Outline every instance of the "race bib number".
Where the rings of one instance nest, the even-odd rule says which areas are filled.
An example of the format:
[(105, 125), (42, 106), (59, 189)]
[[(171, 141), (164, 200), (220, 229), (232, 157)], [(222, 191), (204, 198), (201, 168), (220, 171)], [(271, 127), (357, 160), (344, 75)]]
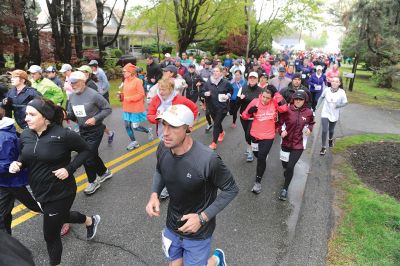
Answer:
[(84, 117), (88, 116), (86, 114), (84, 105), (75, 105), (77, 106), (72, 106), (73, 111), (75, 116), (78, 117)]
[(322, 86), (320, 85), (315, 85), (315, 90), (319, 90), (318, 91), (322, 89)]
[(251, 142), (251, 147), (253, 152), (258, 152), (259, 151), (259, 147), (258, 143), (255, 143)]
[(306, 74), (302, 74), (302, 79), (305, 79), (306, 78)]
[(169, 257), (169, 250), (172, 243), (172, 241), (166, 237), (165, 236), (165, 229), (161, 231), (162, 235), (162, 247), (164, 254), (168, 259)]
[(284, 162), (288, 162), (289, 160), (290, 152), (286, 152), (282, 150), (280, 152), (280, 160)]
[(227, 100), (227, 98), (225, 94), (218, 94), (218, 98), (219, 102), (226, 102)]

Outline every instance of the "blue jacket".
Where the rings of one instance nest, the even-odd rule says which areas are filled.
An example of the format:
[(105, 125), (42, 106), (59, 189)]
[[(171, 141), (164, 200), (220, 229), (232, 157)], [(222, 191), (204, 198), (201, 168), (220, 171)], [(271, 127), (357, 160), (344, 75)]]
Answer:
[(22, 170), (22, 171), (16, 174), (9, 174), (9, 167), (12, 162), (17, 160), (19, 155), (19, 142), (14, 124), (14, 120), (5, 116), (0, 122), (0, 187), (19, 187), (24, 186), (28, 184), (28, 174), (26, 170)]
[[(326, 86), (326, 77), (323, 73), (319, 79), (316, 74), (317, 73), (313, 73), (309, 79), (308, 82), (310, 86), (310, 92), (318, 92), (322, 93), (324, 86)], [(316, 89), (316, 86), (322, 86), (318, 89)]]
[(234, 102), (237, 100), (237, 95), (239, 91), (240, 87), (241, 88), (243, 89), (246, 85), (246, 81), (242, 78), (239, 83), (239, 84), (234, 80), (231, 81), (232, 86), (233, 90), (233, 92), (231, 96), (230, 100)]
[(40, 97), (42, 96), (40, 92), (39, 92), (35, 89), (31, 87), (24, 87), (21, 92), (17, 95), (17, 89), (14, 87), (8, 91), (8, 92), (7, 96), (9, 101), (11, 101), (12, 107), (13, 112), (14, 110), (14, 117), (19, 127), (23, 129), (27, 128), (27, 124), (25, 121), (25, 113), (27, 104), (34, 98), (36, 97)]

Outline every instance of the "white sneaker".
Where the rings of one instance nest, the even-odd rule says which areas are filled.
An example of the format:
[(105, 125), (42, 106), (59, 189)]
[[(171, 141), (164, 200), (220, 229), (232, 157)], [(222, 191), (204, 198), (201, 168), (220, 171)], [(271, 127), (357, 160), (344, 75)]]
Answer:
[(102, 175), (97, 177), (96, 181), (98, 181), (98, 183), (102, 183), (107, 180), (111, 178), (113, 175), (112, 173), (108, 168), (105, 173)]
[(152, 134), (153, 129), (152, 128), (148, 128), (148, 134), (147, 132), (148, 136), (148, 141), (152, 141), (154, 139), (153, 132)]
[(139, 147), (140, 146), (138, 142), (137, 141), (133, 141), (127, 145), (126, 149), (128, 150), (132, 150)]

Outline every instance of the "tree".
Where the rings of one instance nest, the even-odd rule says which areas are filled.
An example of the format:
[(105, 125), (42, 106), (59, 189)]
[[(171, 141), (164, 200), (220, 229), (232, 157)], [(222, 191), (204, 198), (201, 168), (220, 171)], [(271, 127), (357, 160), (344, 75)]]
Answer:
[(104, 42), (104, 30), (110, 22), (113, 16), (114, 11), (117, 0), (114, 0), (114, 3), (111, 9), (110, 14), (104, 16), (104, 7), (106, 0), (96, 0), (97, 16), (96, 22), (97, 30), (97, 38), (99, 50), (100, 61), (102, 61), (105, 53), (105, 48), (112, 45), (117, 39), (125, 14), (127, 4), (129, 0), (123, 0), (124, 6), (122, 11), (121, 16), (117, 22), (117, 29), (112, 39), (108, 42)]
[(83, 32), (82, 27), (83, 21), (82, 16), (81, 5), (81, 1), (79, 0), (73, 0), (73, 16), (74, 26), (75, 46), (76, 54), (79, 59), (83, 58), (83, 50), (82, 46), (83, 40)]
[(29, 43), (29, 60), (28, 64), (31, 65), (33, 64), (40, 65), (41, 61), (41, 55), (39, 43), (39, 30), (36, 21), (37, 19), (38, 7), (36, 4), (35, 0), (22, 0), (23, 7), (23, 15), (25, 24), (26, 32), (28, 37)]

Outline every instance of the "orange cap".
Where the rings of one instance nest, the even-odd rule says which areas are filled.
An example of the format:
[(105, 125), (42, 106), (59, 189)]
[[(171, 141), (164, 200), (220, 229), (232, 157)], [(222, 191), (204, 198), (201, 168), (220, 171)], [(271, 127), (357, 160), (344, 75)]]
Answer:
[(128, 72), (132, 74), (136, 74), (136, 66), (130, 63), (126, 64), (123, 68), (123, 70)]
[(11, 72), (9, 72), (7, 73), (13, 77), (18, 77), (25, 80), (28, 80), (28, 76), (27, 72), (26, 72), (23, 70), (18, 69)]

